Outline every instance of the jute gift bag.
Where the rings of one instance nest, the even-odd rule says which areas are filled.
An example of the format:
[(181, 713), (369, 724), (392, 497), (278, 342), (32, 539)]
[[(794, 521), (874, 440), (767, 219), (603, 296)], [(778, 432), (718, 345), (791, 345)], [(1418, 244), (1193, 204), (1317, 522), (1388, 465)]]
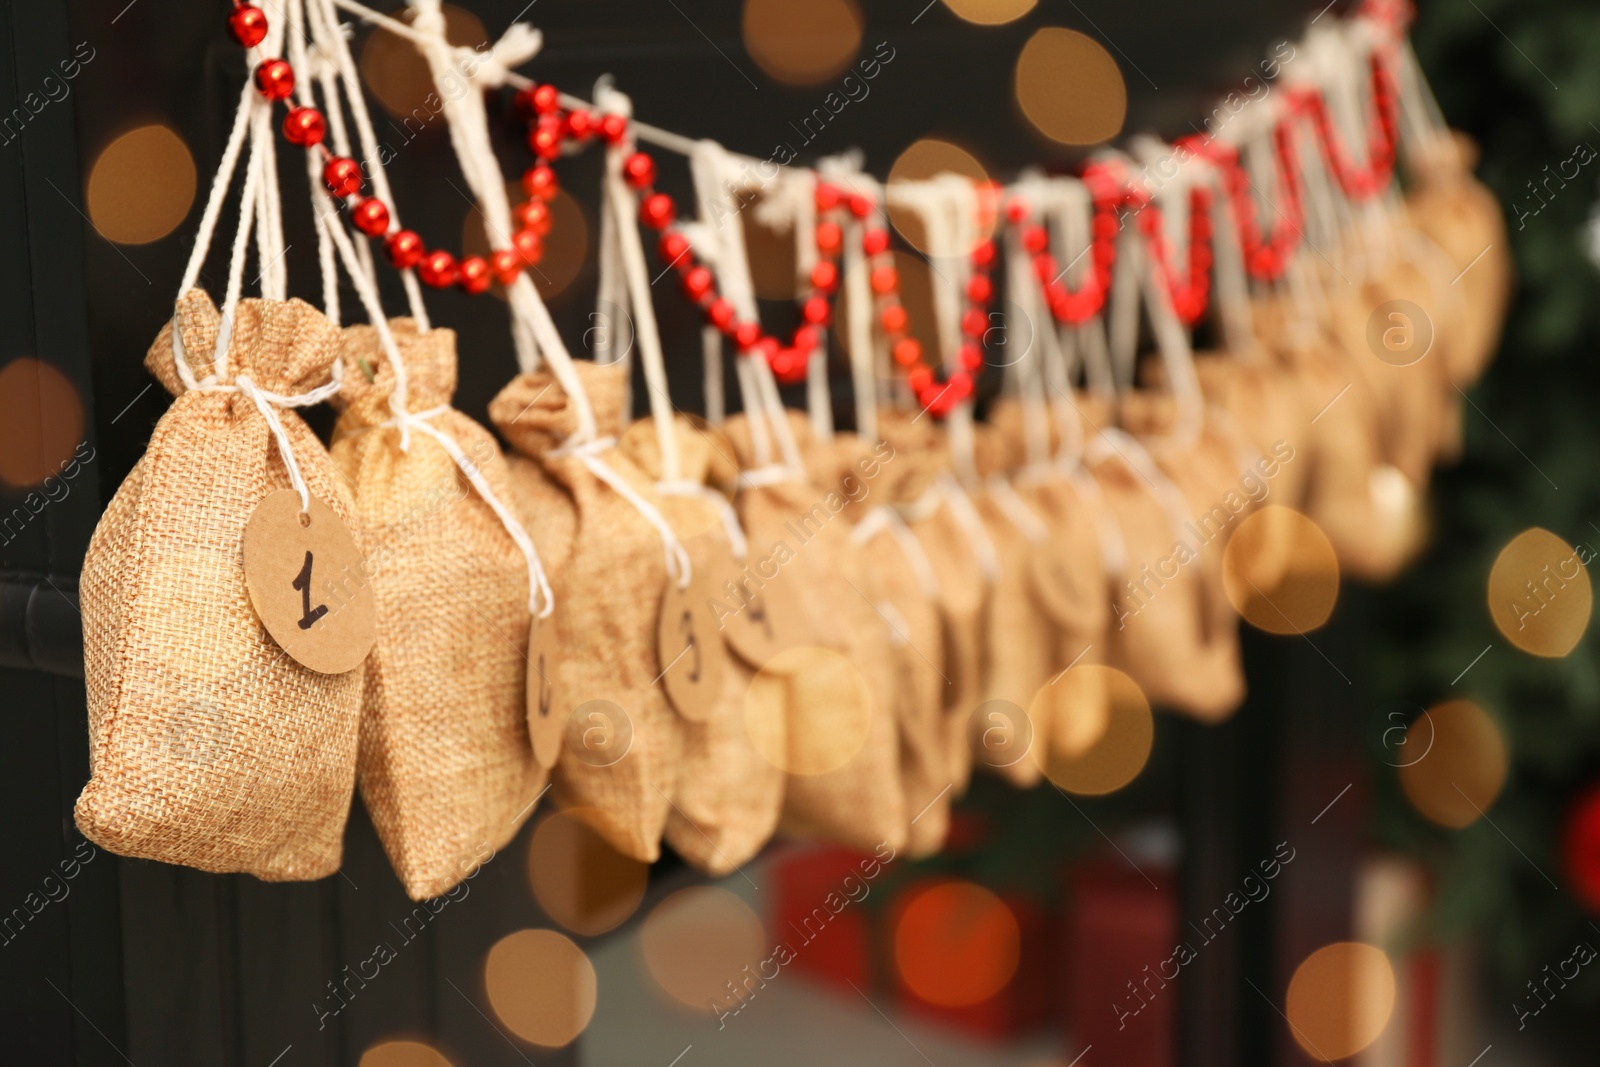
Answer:
[(805, 611), (808, 643), (757, 673), (746, 696), (746, 718), (781, 717), (787, 733), (780, 759), (786, 777), (781, 827), (788, 834), (869, 850), (884, 844), (898, 850), (906, 844), (908, 815), (899, 777), (899, 725), (896, 719), (894, 658), (887, 627), (863, 592), (869, 585), (865, 556), (851, 538), (852, 519), (846, 515), (881, 491), (884, 472), (898, 460), (887, 443), (868, 449), (850, 435), (836, 435), (833, 442), (815, 442), (803, 413), (786, 412), (787, 424), (806, 462), (804, 476), (760, 461), (748, 415), (733, 416), (724, 426), (747, 476), (736, 502), (754, 558), (768, 561), (769, 586), (782, 586), (785, 598)]
[(534, 760), (527, 729), (526, 685), (531, 583), (528, 561), (489, 500), (469, 482), (441, 434), (474, 466), (496, 504), (512, 507), (511, 485), (493, 435), (449, 405), (458, 373), (453, 330), (419, 332), (413, 319), (396, 319), (388, 325), (404, 367), (404, 408), (417, 417), (404, 436), (392, 410), (397, 377), (374, 326), (351, 326), (343, 334), (344, 387), (335, 404), (342, 409), (330, 454), (353, 491), (367, 555), (377, 575), (378, 637), (366, 666), (358, 771), (362, 795), (386, 852), (412, 899), (439, 896), (467, 876), (486, 848), (499, 849), (515, 835), (548, 780), (548, 771)]
[[(784, 778), (779, 766), (764, 756), (786, 746), (785, 702), (779, 701), (759, 714), (746, 716), (746, 696), (755, 679), (755, 668), (730, 651), (722, 691), (706, 719), (682, 723), (683, 747), (677, 788), (665, 830), (666, 841), (691, 865), (714, 876), (726, 875), (756, 855), (776, 831), (782, 807)], [(673, 419), (682, 487), (660, 484), (662, 464), (657, 432), (651, 420), (637, 421), (624, 436), (617, 449), (656, 482), (661, 512), (688, 546), (697, 567), (711, 568), (708, 586), (716, 603), (711, 613), (722, 622), (743, 609), (727, 582), (740, 583), (746, 547), (735, 516), (729, 529), (732, 506), (723, 494), (734, 487), (738, 472), (732, 444), (715, 429), (697, 427), (680, 414)], [(727, 640), (709, 633), (705, 640)]]
[(573, 368), (593, 410), (599, 441), (574, 448), (563, 445), (578, 427), (574, 401), (553, 377), (520, 413), (515, 407), (539, 376), (523, 374), (495, 399), (491, 411), (497, 425), (518, 425), (521, 449), (536, 456), (552, 479), (570, 494), (575, 513), (572, 549), (553, 578), (555, 641), (561, 652), (556, 684), (557, 716), (569, 726), (554, 777), (557, 799), (564, 805), (598, 808), (595, 824), (618, 851), (643, 862), (654, 862), (670, 811), (683, 751), (682, 722), (658, 683), (657, 623), (668, 574), (660, 533), (608, 478), (642, 498), (652, 495), (650, 479), (611, 445), (622, 429), (627, 367), (574, 361)]
[[(81, 580), (91, 777), (75, 807), (76, 824), (88, 839), (118, 854), (273, 880), (310, 880), (330, 875), (339, 867), (343, 831), (355, 778), (362, 670), (324, 675), (301, 665), (272, 639), (252, 606), (241, 561), (246, 524), (264, 497), (293, 487), (282, 449), (290, 449), (308, 492), (354, 531), (356, 519), (347, 491), (322, 446), (298, 415), (265, 394), (294, 401), (327, 384), (339, 350), (340, 331), (302, 301), (244, 300), (234, 310), (230, 334), (206, 293), (187, 291), (146, 356), (146, 368), (177, 398), (156, 426), (144, 455), (119, 488), (90, 541)], [(283, 435), (280, 445), (259, 404), (269, 404)], [(226, 360), (217, 360), (218, 335), (226, 335)]]

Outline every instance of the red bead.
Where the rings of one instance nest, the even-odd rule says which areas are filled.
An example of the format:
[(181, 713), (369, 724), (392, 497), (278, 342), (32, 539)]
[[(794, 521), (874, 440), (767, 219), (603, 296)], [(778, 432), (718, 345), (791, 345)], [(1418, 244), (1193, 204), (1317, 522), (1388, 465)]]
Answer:
[(658, 253), (663, 262), (670, 265), (677, 265), (690, 250), (690, 241), (680, 232), (674, 230), (663, 233), (658, 245)]
[(1036, 278), (1041, 282), (1045, 283), (1056, 278), (1059, 272), (1055, 258), (1048, 253), (1041, 253), (1033, 257), (1033, 267)]
[(819, 251), (829, 255), (837, 255), (842, 245), (842, 230), (838, 224), (830, 221), (826, 221), (816, 224), (814, 236), (815, 244)]
[(761, 329), (759, 324), (751, 322), (742, 322), (735, 327), (732, 335), (736, 345), (741, 351), (749, 351), (761, 338)]
[(326, 122), (321, 112), (313, 107), (295, 107), (288, 112), (282, 125), (282, 130), (286, 140), (293, 144), (303, 147), (310, 147), (322, 143), (326, 132)]
[(753, 358), (758, 358), (770, 363), (777, 354), (780, 348), (779, 343), (775, 338), (768, 336), (762, 336), (748, 350), (747, 355)]
[(906, 376), (907, 383), (913, 393), (919, 395), (929, 390), (933, 383), (933, 372), (929, 367), (919, 365), (908, 370)]
[(422, 240), (416, 232), (409, 230), (399, 230), (388, 238), (385, 245), (386, 253), (391, 263), (398, 269), (405, 270), (417, 266), (425, 253), (425, 248)]
[(522, 263), (520, 255), (516, 251), (509, 249), (503, 249), (492, 252), (488, 260), (491, 272), (496, 280), (501, 284), (507, 286), (512, 284), (522, 269)]
[(724, 298), (719, 297), (711, 302), (706, 309), (706, 316), (709, 323), (725, 334), (730, 332), (733, 326), (735, 317), (735, 310), (731, 302)]
[(553, 160), (559, 156), (562, 138), (560, 120), (552, 122), (542, 121), (529, 135), (528, 142), (530, 150), (541, 160)]
[(1029, 217), (1030, 209), (1026, 202), (1019, 199), (1013, 199), (1006, 203), (1005, 212), (1007, 220), (1013, 224), (1019, 224), (1023, 222)]
[(971, 255), (971, 260), (974, 265), (980, 268), (988, 268), (994, 264), (996, 256), (996, 247), (994, 241), (986, 238), (974, 248)]
[(418, 276), (426, 285), (436, 288), (446, 288), (454, 284), (457, 274), (457, 269), (454, 257), (448, 251), (438, 250), (425, 255), (417, 267)]
[(991, 300), (993, 288), (991, 280), (987, 275), (975, 274), (968, 280), (967, 289), (968, 299), (979, 304), (986, 304)]
[(805, 301), (802, 312), (805, 322), (818, 326), (826, 326), (831, 319), (831, 307), (829, 301), (823, 296), (813, 296)]
[(888, 249), (890, 239), (887, 230), (874, 228), (867, 230), (862, 234), (861, 242), (864, 253), (869, 256), (880, 255)]
[(521, 203), (514, 209), (513, 214), (520, 228), (530, 229), (542, 236), (548, 233), (551, 225), (551, 216), (548, 204), (543, 200), (535, 198)]
[(242, 4), (235, 7), (228, 17), (229, 32), (242, 47), (251, 48), (259, 44), (268, 33), (268, 22), (264, 13), (257, 7), (247, 4)]
[(1093, 237), (1097, 240), (1106, 240), (1115, 237), (1120, 227), (1120, 222), (1117, 213), (1110, 211), (1100, 211), (1095, 214), (1091, 225)]
[(535, 265), (542, 259), (543, 249), (542, 236), (530, 229), (520, 229), (512, 235), (512, 246), (526, 265)]
[(358, 202), (352, 210), (352, 221), (358, 230), (370, 237), (378, 237), (387, 232), (391, 219), (389, 210), (383, 201), (369, 196)]
[(946, 397), (950, 398), (952, 405), (969, 397), (973, 390), (973, 381), (970, 373), (966, 371), (957, 371), (950, 378), (947, 383)]
[(883, 308), (880, 314), (880, 322), (885, 332), (892, 335), (903, 332), (906, 328), (909, 317), (903, 306), (895, 303)]
[(322, 175), (326, 188), (336, 197), (345, 198), (355, 195), (360, 191), (362, 183), (362, 174), (360, 166), (355, 160), (347, 157), (332, 157), (325, 166)]
[(898, 275), (895, 268), (886, 266), (874, 269), (870, 276), (870, 284), (873, 291), (881, 296), (895, 291), (898, 285)]
[(522, 180), (524, 190), (528, 196), (547, 201), (551, 200), (556, 196), (559, 186), (558, 178), (552, 168), (545, 164), (538, 164), (525, 171)]
[(653, 186), (657, 172), (655, 160), (645, 152), (633, 152), (622, 164), (622, 174), (628, 185), (637, 190), (647, 189)]
[(922, 348), (919, 341), (911, 337), (903, 337), (892, 346), (892, 354), (894, 361), (902, 367), (913, 367), (922, 361)]
[(810, 282), (813, 288), (825, 292), (833, 292), (838, 285), (838, 268), (834, 263), (827, 261), (819, 261), (813, 266), (810, 276)]
[(555, 113), (560, 108), (559, 91), (556, 87), (550, 84), (543, 84), (533, 89), (531, 98), (534, 109), (539, 115), (547, 115)]
[(820, 212), (830, 211), (838, 207), (841, 201), (841, 192), (837, 187), (824, 183), (818, 183), (815, 192), (815, 201), (816, 209)]
[(818, 330), (811, 326), (800, 326), (795, 331), (792, 337), (792, 347), (801, 354), (808, 355), (818, 346)]
[(856, 219), (865, 219), (872, 211), (872, 201), (863, 194), (853, 194), (849, 200), (849, 210)]
[(260, 64), (255, 70), (255, 83), (260, 93), (269, 100), (281, 100), (287, 98), (293, 91), (295, 84), (295, 74), (289, 63), (281, 59), (273, 59)]
[(654, 193), (644, 199), (640, 208), (640, 216), (643, 223), (653, 229), (662, 230), (675, 219), (675, 207), (671, 197), (662, 193)]
[(579, 110), (568, 113), (565, 120), (565, 131), (568, 136), (579, 141), (587, 139), (594, 130), (594, 119), (590, 112)]
[(982, 309), (970, 308), (962, 315), (961, 328), (963, 334), (968, 337), (977, 338), (982, 337), (988, 328), (988, 317)]
[(710, 270), (703, 266), (694, 266), (683, 274), (682, 282), (685, 293), (693, 300), (698, 303), (703, 301), (713, 292), (714, 278)]
[(1021, 234), (1021, 242), (1024, 249), (1031, 254), (1038, 254), (1045, 251), (1049, 247), (1048, 233), (1043, 226), (1035, 224), (1024, 227)]
[(984, 351), (976, 344), (966, 343), (959, 348), (959, 358), (961, 367), (970, 372), (977, 372), (985, 365)]
[(462, 259), (458, 269), (458, 283), (463, 290), (471, 294), (480, 294), (488, 289), (493, 280), (488, 262), (481, 257), (473, 256)]
[(927, 409), (929, 413), (937, 418), (942, 418), (948, 415), (956, 403), (956, 399), (953, 395), (953, 390), (947, 385), (930, 387), (925, 398), (921, 398), (923, 407)]
[(625, 139), (627, 131), (627, 120), (624, 116), (616, 114), (607, 114), (599, 120), (598, 128), (601, 136), (608, 145), (615, 145), (620, 143)]
[(794, 384), (806, 378), (807, 360), (806, 355), (792, 348), (782, 348), (771, 355), (768, 361), (776, 377), (781, 384)]

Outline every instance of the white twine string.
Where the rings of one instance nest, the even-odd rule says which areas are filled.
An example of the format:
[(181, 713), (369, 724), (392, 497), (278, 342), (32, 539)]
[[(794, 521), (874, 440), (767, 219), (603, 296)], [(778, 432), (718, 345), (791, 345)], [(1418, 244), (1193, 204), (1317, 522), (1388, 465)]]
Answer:
[(1039, 544), (1049, 540), (1050, 532), (1046, 523), (1030, 508), (1007, 479), (999, 475), (992, 475), (985, 484), (986, 491), (1001, 513), (1027, 540), (1034, 544)]
[(991, 585), (998, 579), (1000, 571), (998, 552), (970, 497), (954, 475), (945, 473), (936, 484), (936, 489), (966, 541), (986, 583)]
[(724, 494), (705, 484), (686, 480), (675, 482), (660, 481), (655, 484), (656, 491), (664, 495), (679, 496), (704, 499), (717, 509), (732, 553), (737, 560), (744, 561), (748, 555), (748, 540), (737, 513), (730, 502)]
[(914, 534), (895, 510), (887, 505), (880, 505), (870, 510), (850, 533), (855, 544), (866, 544), (880, 533), (888, 531), (912, 569), (915, 578), (925, 595), (936, 600), (942, 596), (942, 590), (935, 569)]
[(656, 530), (662, 541), (668, 578), (676, 578), (680, 589), (687, 588), (693, 576), (689, 554), (661, 512), (601, 458), (599, 454), (615, 446), (616, 438), (604, 436), (582, 444), (567, 444), (551, 453), (556, 459), (570, 456), (579, 460), (592, 474), (610, 487), (632, 506)]

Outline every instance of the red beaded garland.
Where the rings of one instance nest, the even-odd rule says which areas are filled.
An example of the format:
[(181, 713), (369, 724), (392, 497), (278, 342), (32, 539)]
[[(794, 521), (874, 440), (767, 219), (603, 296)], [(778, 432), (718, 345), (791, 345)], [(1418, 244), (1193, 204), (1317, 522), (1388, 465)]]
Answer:
[(640, 218), (643, 223), (653, 229), (660, 230), (672, 223), (675, 217), (675, 207), (670, 197), (661, 193), (653, 193), (642, 200), (640, 207)]
[(254, 78), (258, 91), (269, 100), (282, 100), (290, 96), (295, 86), (295, 74), (289, 63), (281, 59), (272, 59), (264, 62), (256, 68)]
[(636, 151), (625, 160), (622, 166), (622, 175), (629, 186), (637, 190), (642, 190), (653, 186), (656, 176), (656, 166), (652, 157), (645, 153)]
[(370, 237), (380, 236), (387, 232), (390, 222), (390, 214), (386, 205), (379, 199), (368, 197), (356, 204), (352, 210), (352, 221), (358, 230)]
[(455, 283), (457, 276), (457, 265), (454, 257), (448, 251), (438, 250), (426, 254), (416, 266), (418, 276), (426, 285), (436, 288), (446, 288)]
[(229, 32), (240, 45), (245, 48), (255, 47), (267, 36), (268, 24), (265, 14), (257, 7), (247, 4), (236, 5), (228, 19)]
[(295, 145), (303, 147), (311, 147), (321, 143), (326, 135), (326, 120), (318, 109), (311, 107), (295, 107), (290, 110), (284, 120), (282, 127), (285, 138)]
[(362, 172), (360, 166), (353, 158), (335, 156), (329, 159), (324, 167), (322, 177), (326, 187), (335, 197), (344, 198), (352, 196), (359, 192), (362, 184)]
[(473, 294), (482, 293), (488, 289), (493, 280), (488, 262), (481, 257), (471, 256), (462, 260), (457, 270), (459, 284), (464, 291)]
[(386, 241), (385, 248), (390, 262), (398, 269), (404, 270), (416, 267), (426, 253), (425, 245), (420, 236), (414, 231), (402, 229), (391, 235)]

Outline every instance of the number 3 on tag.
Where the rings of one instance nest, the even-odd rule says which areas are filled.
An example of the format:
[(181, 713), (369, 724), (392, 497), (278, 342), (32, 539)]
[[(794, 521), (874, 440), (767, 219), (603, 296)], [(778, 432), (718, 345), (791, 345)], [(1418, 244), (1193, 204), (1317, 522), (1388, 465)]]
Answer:
[(715, 617), (708, 606), (709, 587), (700, 568), (686, 588), (680, 588), (677, 578), (669, 578), (664, 592), (658, 626), (658, 646), (661, 681), (673, 705), (684, 718), (692, 722), (703, 722), (710, 718), (721, 695), (727, 665), (725, 648), (718, 632)]
[(300, 497), (293, 489), (271, 493), (257, 506), (245, 528), (243, 542), (244, 577), (250, 600), (268, 633), (297, 663), (323, 674), (341, 674), (362, 664), (376, 638), (376, 608), (371, 584), (365, 573), (363, 556), (344, 522), (326, 503), (313, 496), (302, 519)]

